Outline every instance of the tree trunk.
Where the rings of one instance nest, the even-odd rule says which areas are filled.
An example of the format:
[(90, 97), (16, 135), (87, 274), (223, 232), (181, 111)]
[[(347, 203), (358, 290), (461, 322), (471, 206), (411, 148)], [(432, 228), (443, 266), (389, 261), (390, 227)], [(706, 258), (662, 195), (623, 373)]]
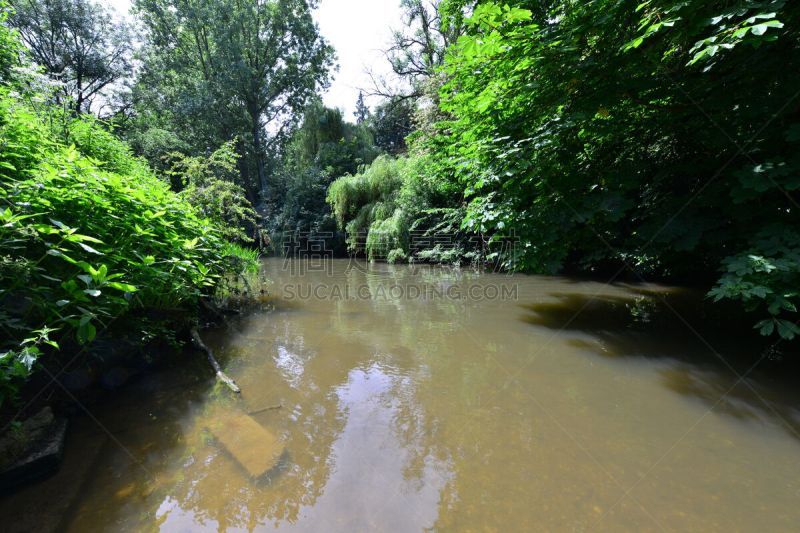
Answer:
[(266, 199), (267, 187), (266, 176), (261, 143), (261, 138), (260, 117), (258, 112), (251, 111), (251, 118), (253, 125), (253, 139), (257, 168), (258, 181), (260, 186), (262, 199)]

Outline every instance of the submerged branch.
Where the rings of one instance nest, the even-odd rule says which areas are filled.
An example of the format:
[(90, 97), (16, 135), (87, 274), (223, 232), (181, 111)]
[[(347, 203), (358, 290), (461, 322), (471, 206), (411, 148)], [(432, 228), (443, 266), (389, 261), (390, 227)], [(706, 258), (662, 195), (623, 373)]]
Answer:
[(191, 329), (191, 330), (191, 335), (194, 342), (198, 347), (206, 353), (209, 362), (215, 371), (217, 378), (230, 388), (234, 393), (241, 393), (241, 390), (232, 378), (228, 376), (223, 372), (221, 367), (215, 358), (212, 351), (203, 342), (196, 327)]
[(283, 408), (283, 404), (278, 404), (276, 405), (275, 405), (259, 409), (248, 413), (250, 416), (254, 416), (265, 412), (273, 410), (277, 410)]

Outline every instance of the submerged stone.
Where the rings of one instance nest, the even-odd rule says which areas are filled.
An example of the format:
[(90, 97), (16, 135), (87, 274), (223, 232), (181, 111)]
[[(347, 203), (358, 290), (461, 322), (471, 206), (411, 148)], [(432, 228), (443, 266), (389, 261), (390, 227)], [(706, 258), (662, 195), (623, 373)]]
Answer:
[(207, 428), (228, 453), (246, 470), (251, 477), (258, 478), (264, 475), (276, 466), (284, 450), (283, 443), (274, 433), (260, 424), (248, 415), (234, 411), (219, 411), (208, 423)]

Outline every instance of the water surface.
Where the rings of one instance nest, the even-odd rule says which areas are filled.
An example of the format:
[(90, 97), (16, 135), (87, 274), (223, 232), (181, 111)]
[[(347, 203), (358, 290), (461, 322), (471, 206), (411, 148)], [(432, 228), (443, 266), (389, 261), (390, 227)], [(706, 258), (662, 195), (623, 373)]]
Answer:
[[(776, 356), (742, 339), (713, 331), (691, 293), (655, 286), (612, 286), (577, 280), (375, 265), (365, 271), (344, 261), (334, 262), (330, 271), (271, 259), (266, 263), (271, 284), (270, 309), (234, 321), (227, 333), (205, 333), (244, 392), (238, 399), (214, 385), (206, 369), (175, 369), (136, 383), (110, 405), (92, 409), (103, 430), (87, 419), (72, 436), (67, 462), (100, 439), (103, 443), (63, 526), (70, 531), (250, 531), (254, 530), (323, 531), (713, 530), (790, 531), (800, 526), (800, 406), (790, 378), (783, 382), (768, 372)], [(281, 405), (251, 416), (286, 446), (276, 466), (260, 479), (252, 479), (208, 431), (209, 419), (229, 412), (250, 413)], [(737, 378), (764, 354), (762, 364), (744, 380)]]

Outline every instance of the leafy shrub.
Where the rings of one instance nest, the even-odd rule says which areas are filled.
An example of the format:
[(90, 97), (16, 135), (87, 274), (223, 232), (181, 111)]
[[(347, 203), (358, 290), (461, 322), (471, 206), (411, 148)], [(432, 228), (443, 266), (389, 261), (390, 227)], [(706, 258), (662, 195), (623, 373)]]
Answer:
[[(430, 169), (434, 162), (426, 155), (412, 152), (410, 156), (381, 156), (359, 174), (343, 176), (332, 183), (328, 192), (328, 201), (331, 205), (339, 225), (347, 230), (350, 252), (364, 252), (370, 260), (383, 259), (392, 262), (415, 259), (434, 262), (459, 262), (467, 251), (466, 241), (468, 237), (460, 228), (464, 210), (451, 206), (460, 196), (449, 181), (439, 179)], [(439, 248), (426, 248), (413, 245), (412, 240), (418, 237), (430, 241), (439, 240)]]
[[(151, 173), (143, 163), (131, 156), (127, 146), (89, 119), (70, 121), (64, 138), (53, 138), (52, 132), (38, 116), (5, 89), (0, 89), (0, 310), (0, 326), (4, 332), (0, 346), (0, 402), (13, 396), (40, 356), (55, 351), (64, 343), (89, 344), (99, 332), (135, 308), (190, 308), (200, 297), (211, 293), (218, 280), (232, 268), (242, 268), (252, 261), (233, 258), (220, 230), (185, 199), (171, 191), (168, 184)], [(137, 326), (129, 320), (126, 330)]]
[(174, 178), (182, 189), (181, 196), (191, 204), (197, 207), (202, 215), (214, 221), (218, 226), (226, 239), (243, 242), (252, 242), (253, 238), (249, 237), (247, 231), (253, 232), (257, 225), (257, 215), (243, 188), (235, 182), (237, 175), (237, 162), (239, 158), (232, 141), (223, 145), (207, 157), (192, 157), (177, 153), (170, 154), (171, 165), (168, 174)]
[[(400, 234), (408, 232), (403, 214), (397, 212), (399, 207), (397, 203), (399, 193), (404, 181), (404, 172), (407, 165), (407, 158), (394, 158), (387, 156), (380, 156), (359, 174), (343, 176), (334, 181), (329, 188), (326, 201), (331, 205), (338, 224), (347, 231), (348, 247), (352, 252), (361, 252), (360, 247), (364, 245), (369, 258), (384, 257), (391, 250), (397, 247), (402, 247)], [(394, 219), (394, 224), (383, 224), (390, 219)]]
[(748, 311), (766, 312), (768, 317), (758, 322), (756, 326), (764, 336), (776, 333), (783, 338), (789, 340), (800, 334), (800, 328), (796, 323), (785, 318), (785, 313), (797, 313), (797, 301), (800, 296), (800, 235), (793, 229), (776, 227), (764, 230), (757, 237), (751, 249), (723, 260), (723, 275), (709, 294), (716, 300), (728, 299), (741, 301)]
[(173, 132), (162, 128), (148, 127), (142, 130), (135, 127), (140, 122), (146, 122), (151, 117), (137, 117), (133, 128), (125, 133), (125, 138), (135, 153), (140, 155), (146, 159), (152, 168), (162, 171), (168, 170), (169, 154), (189, 152), (190, 146)]
[(6, 23), (10, 15), (8, 3), (4, 0), (0, 0), (0, 83), (7, 83), (12, 77), (13, 68), (18, 65), (19, 54), (21, 50), (20, 42), (15, 34)]
[(82, 115), (68, 123), (65, 142), (74, 145), (82, 155), (94, 159), (97, 165), (104, 170), (118, 174), (148, 174), (152, 172), (145, 161), (134, 157), (130, 147), (104, 128), (102, 123), (90, 115)]
[[(755, 2), (712, 0), (675, 0), (567, 2), (447, 0), (448, 8), (471, 13), (466, 32), (450, 50), (443, 70), (447, 80), (441, 92), (441, 108), (450, 118), (440, 122), (429, 147), (434, 160), (448, 162), (439, 179), (457, 176), (468, 202), (464, 227), (492, 238), (512, 228), (521, 242), (502, 258), (506, 267), (527, 272), (554, 273), (562, 271), (635, 275), (714, 284), (714, 273), (722, 266), (724, 273), (712, 296), (742, 301), (748, 309), (768, 315), (758, 326), (762, 332), (793, 336), (798, 296), (792, 287), (800, 274), (791, 237), (799, 222), (797, 196), (800, 186), (799, 132), (796, 97), (800, 88), (799, 9), (785, 0)], [(765, 247), (767, 231), (775, 243)]]

